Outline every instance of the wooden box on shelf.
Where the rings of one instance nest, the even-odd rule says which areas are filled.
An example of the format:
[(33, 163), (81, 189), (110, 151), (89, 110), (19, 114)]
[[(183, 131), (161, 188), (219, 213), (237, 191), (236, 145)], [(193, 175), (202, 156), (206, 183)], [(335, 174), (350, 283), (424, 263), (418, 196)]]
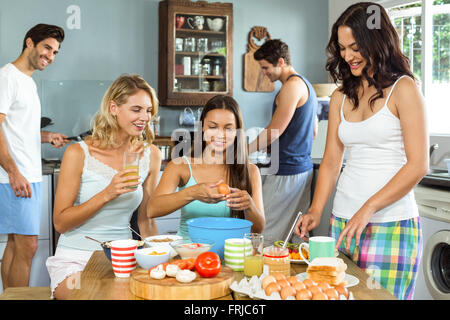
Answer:
[(187, 0), (164, 0), (159, 3), (159, 57), (158, 96), (162, 105), (171, 106), (202, 106), (212, 97), (218, 94), (232, 95), (233, 79), (233, 7), (231, 3), (225, 3), (200, 1), (194, 2)]

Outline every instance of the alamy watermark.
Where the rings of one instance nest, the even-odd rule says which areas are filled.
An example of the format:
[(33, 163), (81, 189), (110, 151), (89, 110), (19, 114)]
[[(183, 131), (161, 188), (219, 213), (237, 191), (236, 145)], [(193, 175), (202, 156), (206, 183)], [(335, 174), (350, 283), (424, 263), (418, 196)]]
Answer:
[(376, 290), (381, 289), (380, 281), (381, 277), (381, 271), (379, 267), (375, 265), (371, 265), (366, 269), (366, 273), (370, 275), (366, 282), (367, 287), (372, 290)]
[(370, 5), (367, 9), (367, 14), (369, 15), (366, 24), (368, 29), (372, 30), (375, 29), (380, 29), (381, 27), (381, 10), (379, 6), (377, 5)]

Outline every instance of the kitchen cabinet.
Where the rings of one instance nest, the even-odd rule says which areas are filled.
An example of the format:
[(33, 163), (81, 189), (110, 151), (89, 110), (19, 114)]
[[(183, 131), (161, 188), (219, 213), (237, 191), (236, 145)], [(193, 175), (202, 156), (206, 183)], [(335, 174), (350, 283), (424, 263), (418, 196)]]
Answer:
[[(30, 286), (50, 286), (50, 278), (45, 263), (47, 259), (52, 253), (51, 241), (52, 233), (51, 234), (52, 226), (52, 175), (43, 175), (42, 188), (42, 212), (40, 224), (40, 233), (38, 237), (38, 249), (33, 259), (30, 274)], [(8, 235), (2, 234), (0, 237), (0, 266), (4, 251), (7, 243)], [(3, 290), (2, 283), (0, 277), (0, 294)]]
[(158, 95), (162, 105), (173, 106), (202, 106), (212, 97), (218, 94), (232, 95), (233, 79), (233, 7), (231, 3), (226, 3), (199, 1), (195, 2), (183, 0), (164, 0), (159, 3), (159, 62)]

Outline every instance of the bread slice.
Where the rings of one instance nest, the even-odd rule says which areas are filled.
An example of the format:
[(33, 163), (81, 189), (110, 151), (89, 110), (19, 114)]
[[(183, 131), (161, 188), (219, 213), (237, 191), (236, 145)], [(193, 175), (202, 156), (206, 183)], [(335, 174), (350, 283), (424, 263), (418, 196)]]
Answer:
[(310, 271), (317, 271), (334, 272), (341, 273), (339, 272), (344, 272), (347, 268), (347, 266), (344, 261), (340, 258), (332, 257), (334, 258), (328, 257), (324, 257), (326, 258), (315, 258), (308, 267), (307, 270)]
[(308, 272), (308, 278), (309, 278), (315, 282), (325, 281), (326, 282), (333, 286), (338, 285), (344, 281), (345, 276), (345, 272), (339, 273), (338, 275), (334, 276), (329, 276), (320, 274), (313, 272)]
[(317, 258), (313, 260), (307, 269), (307, 273), (308, 277), (315, 282), (325, 281), (331, 285), (337, 285), (344, 282), (345, 275), (345, 271), (347, 268), (347, 266), (341, 258), (337, 258)]

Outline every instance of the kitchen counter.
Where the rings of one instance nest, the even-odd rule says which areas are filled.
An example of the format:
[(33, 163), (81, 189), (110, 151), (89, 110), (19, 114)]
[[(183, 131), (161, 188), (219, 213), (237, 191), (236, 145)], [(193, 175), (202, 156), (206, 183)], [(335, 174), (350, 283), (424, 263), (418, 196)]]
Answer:
[[(81, 284), (78, 289), (74, 289), (69, 299), (74, 300), (142, 300), (131, 293), (129, 286), (129, 278), (120, 279), (115, 277), (112, 268), (111, 263), (106, 257), (103, 251), (99, 250), (94, 252), (87, 264), (81, 275)], [(397, 300), (394, 296), (381, 286), (346, 256), (340, 253), (340, 256), (348, 266), (346, 273), (350, 274), (358, 278), (359, 283), (348, 289), (353, 293), (355, 300)], [(250, 297), (230, 292), (230, 294), (216, 300), (249, 300)], [(291, 275), (306, 272), (306, 264), (291, 264)], [(243, 272), (235, 272), (235, 280), (238, 281), (243, 278)]]

